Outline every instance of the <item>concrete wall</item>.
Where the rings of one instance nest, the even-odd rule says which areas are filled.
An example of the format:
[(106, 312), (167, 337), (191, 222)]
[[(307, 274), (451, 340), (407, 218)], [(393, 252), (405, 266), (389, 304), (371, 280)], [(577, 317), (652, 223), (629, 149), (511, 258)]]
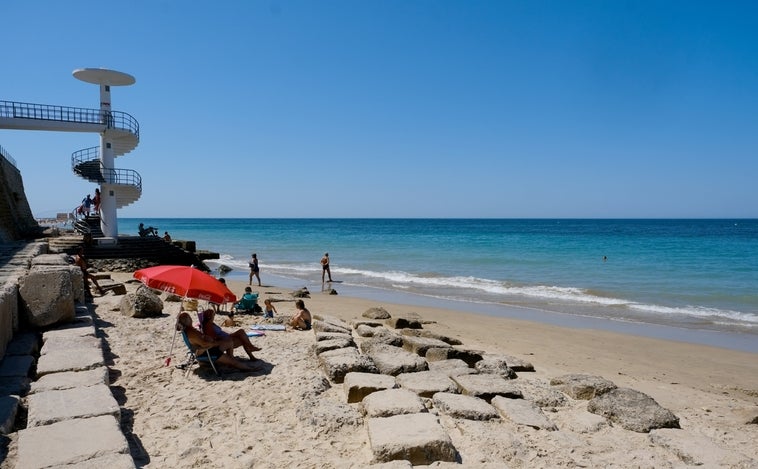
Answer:
[(33, 216), (27, 200), (20, 171), (0, 154), (0, 243), (5, 243), (16, 240), (34, 238), (40, 234), (40, 228)]

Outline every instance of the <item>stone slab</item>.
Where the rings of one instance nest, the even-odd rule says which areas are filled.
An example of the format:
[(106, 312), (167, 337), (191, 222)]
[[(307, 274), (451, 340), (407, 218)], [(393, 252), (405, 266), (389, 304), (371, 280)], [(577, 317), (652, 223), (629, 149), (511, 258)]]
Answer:
[(50, 338), (59, 337), (65, 337), (90, 336), (96, 336), (96, 331), (93, 324), (85, 324), (75, 323), (68, 327), (59, 328), (57, 329), (48, 331), (43, 334), (43, 342)]
[[(104, 456), (90, 459), (76, 464), (76, 469), (135, 469), (136, 466), (130, 454), (109, 454)], [(72, 465), (58, 465), (49, 467), (48, 469), (72, 469)]]
[(473, 374), (477, 373), (477, 370), (469, 367), (467, 363), (460, 359), (448, 359), (444, 360), (428, 362), (429, 371), (437, 371), (445, 373), (450, 377), (462, 374)]
[[(48, 468), (52, 466), (75, 465), (82, 464), (93, 458), (119, 454), (129, 454), (129, 447), (127, 441), (120, 429), (118, 420), (110, 414), (92, 418), (67, 420), (49, 425), (24, 429), (18, 432), (17, 457), (17, 468), (31, 469)], [(45, 452), (39, 449), (45, 447)]]
[(430, 464), (436, 461), (455, 461), (457, 452), (449, 436), (439, 422), (436, 416), (426, 413), (406, 414), (380, 418), (369, 418), (368, 423), (368, 430), (370, 445), (374, 458), (376, 462), (387, 462), (393, 460), (408, 460), (412, 465)]
[(337, 349), (346, 348), (354, 348), (355, 344), (352, 338), (348, 339), (342, 338), (336, 338), (334, 339), (318, 341), (313, 345), (313, 349), (316, 355), (319, 355), (324, 352)]
[(102, 340), (99, 338), (91, 336), (77, 336), (75, 337), (49, 337), (44, 343), (40, 352), (41, 356), (47, 355), (51, 353), (59, 353), (63, 352), (68, 353), (75, 353), (80, 350), (87, 349), (94, 349), (101, 350), (102, 354)]
[(75, 371), (47, 374), (31, 384), (31, 388), (30, 393), (36, 393), (48, 391), (69, 389), (81, 387), (86, 387), (98, 385), (109, 385), (109, 371), (107, 367), (101, 366), (89, 370), (81, 371)]
[(426, 337), (402, 336), (403, 344), (403, 348), (408, 351), (423, 357), (425, 356), (427, 351), (431, 348), (452, 348), (449, 344), (440, 340)]
[(337, 383), (342, 383), (346, 374), (350, 372), (358, 372), (377, 373), (378, 371), (372, 360), (369, 357), (359, 354), (356, 348), (351, 347), (327, 351), (322, 353), (318, 356), (321, 368), (331, 381)]
[(431, 398), (436, 392), (447, 392), (458, 393), (458, 387), (454, 381), (443, 372), (421, 371), (423, 372), (405, 373), (396, 376), (397, 382), (401, 387), (414, 392), (420, 396)]
[(374, 346), (368, 347), (366, 353), (373, 361), (380, 373), (394, 376), (405, 373), (425, 371), (429, 368), (426, 360), (414, 353), (409, 352), (398, 347), (384, 344), (375, 344)]
[(454, 417), (472, 420), (488, 420), (498, 418), (498, 412), (493, 406), (481, 399), (474, 397), (457, 394), (440, 392), (435, 394), (432, 398), (433, 404), (441, 413)]
[(34, 362), (34, 358), (29, 355), (19, 355), (15, 356), (6, 356), (0, 363), (0, 378), (7, 377), (23, 377), (30, 376)]
[(341, 339), (352, 340), (352, 334), (339, 333), (320, 332), (315, 334), (316, 341), (322, 341), (336, 339)]
[(468, 375), (459, 375), (451, 378), (459, 387), (462, 394), (481, 398), (489, 402), (496, 396), (500, 396), (512, 398), (523, 398), (522, 393), (514, 383), (497, 375), (481, 374), (470, 374)]
[(37, 365), (37, 376), (40, 377), (50, 373), (73, 371), (83, 371), (106, 365), (102, 350), (98, 348), (96, 349), (83, 349), (79, 350), (75, 353), (69, 353), (63, 352), (46, 354), (41, 356)]
[(391, 389), (396, 386), (395, 377), (380, 374), (356, 372), (350, 372), (345, 375), (343, 386), (346, 396), (347, 402), (352, 403), (361, 402), (367, 396), (377, 391)]
[(415, 393), (406, 389), (389, 389), (375, 392), (365, 397), (362, 402), (363, 411), (367, 417), (386, 417), (403, 414), (408, 414), (426, 412), (426, 408), (421, 398)]
[(461, 345), (462, 343), (459, 339), (432, 332), (432, 331), (421, 329), (401, 329), (400, 332), (403, 335), (425, 337), (441, 340), (451, 345)]
[(482, 359), (483, 352), (481, 351), (458, 348), (449, 346), (444, 348), (436, 347), (428, 348), (425, 353), (425, 357), (429, 362), (450, 359), (458, 359), (462, 360), (472, 367), (474, 367), (476, 363)]
[(551, 379), (550, 384), (557, 387), (563, 392), (574, 399), (585, 400), (589, 400), (617, 388), (616, 384), (600, 376), (580, 374), (569, 374), (557, 377)]
[(105, 415), (112, 415), (120, 420), (120, 407), (111, 392), (109, 387), (105, 385), (97, 385), (88, 387), (48, 391), (41, 392), (29, 395), (28, 400), (28, 427), (47, 425), (64, 420), (80, 418), (87, 418)]
[(499, 412), (501, 416), (510, 420), (518, 425), (528, 426), (537, 429), (543, 429), (551, 431), (557, 430), (557, 426), (551, 421), (547, 417), (537, 405), (530, 401), (522, 399), (511, 399), (500, 396), (495, 396), (492, 400), (492, 404)]
[(20, 399), (19, 396), (11, 395), (6, 396), (0, 396), (0, 434), (6, 435), (12, 432), (14, 428), (15, 419), (17, 414), (20, 403)]

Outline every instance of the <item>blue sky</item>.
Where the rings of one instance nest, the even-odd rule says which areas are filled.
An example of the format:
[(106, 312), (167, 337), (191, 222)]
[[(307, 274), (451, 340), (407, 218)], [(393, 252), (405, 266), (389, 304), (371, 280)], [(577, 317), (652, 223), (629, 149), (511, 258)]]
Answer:
[[(118, 213), (127, 217), (758, 217), (758, 2), (639, 1), (235, 1), (197, 2), (142, 0), (126, 2), (3, 0), (0, 4), (3, 44), (0, 80), (0, 100), (98, 108), (98, 87), (75, 80), (70, 73), (76, 68), (103, 67), (133, 74), (136, 85), (112, 89), (113, 109), (131, 114), (140, 122), (141, 144), (132, 152), (116, 159), (116, 167), (138, 170), (143, 179), (143, 198)], [(40, 217), (72, 209), (94, 186), (70, 172), (70, 153), (99, 143), (97, 135), (0, 130), (0, 144), (17, 160), (33, 212)]]

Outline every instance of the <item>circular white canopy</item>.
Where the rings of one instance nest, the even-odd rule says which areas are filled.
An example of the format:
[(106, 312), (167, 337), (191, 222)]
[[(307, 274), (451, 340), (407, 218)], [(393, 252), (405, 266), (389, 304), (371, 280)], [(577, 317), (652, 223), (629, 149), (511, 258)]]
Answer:
[(85, 82), (101, 85), (120, 86), (133, 85), (137, 80), (131, 75), (122, 72), (100, 68), (84, 68), (82, 69), (78, 69), (73, 72), (73, 76), (78, 79)]

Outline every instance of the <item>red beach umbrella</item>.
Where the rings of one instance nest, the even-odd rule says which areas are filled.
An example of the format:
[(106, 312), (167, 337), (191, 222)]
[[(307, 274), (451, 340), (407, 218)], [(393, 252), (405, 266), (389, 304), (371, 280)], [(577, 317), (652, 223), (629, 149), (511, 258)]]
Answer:
[(176, 294), (183, 297), (204, 300), (219, 304), (236, 301), (236, 296), (222, 282), (199, 269), (187, 266), (169, 265), (163, 265), (138, 270), (134, 272), (133, 277), (139, 280), (148, 287), (157, 289)]

